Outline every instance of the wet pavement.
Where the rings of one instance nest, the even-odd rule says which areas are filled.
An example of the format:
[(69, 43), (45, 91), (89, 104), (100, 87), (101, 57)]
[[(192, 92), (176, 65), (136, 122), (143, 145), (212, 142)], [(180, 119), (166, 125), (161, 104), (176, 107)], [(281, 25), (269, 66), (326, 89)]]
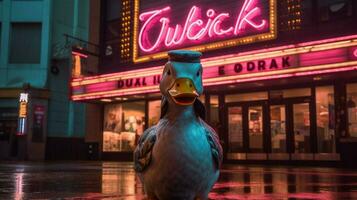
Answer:
[[(144, 199), (143, 188), (136, 176), (131, 163), (97, 162), (53, 163), (24, 163), (2, 162), (0, 165), (0, 200), (17, 199), (88, 199), (98, 200), (107, 199), (129, 200)], [(222, 171), (220, 178), (209, 195), (210, 199), (320, 199), (357, 199), (357, 170), (347, 169), (322, 168), (312, 167), (274, 167), (230, 165), (226, 165)]]

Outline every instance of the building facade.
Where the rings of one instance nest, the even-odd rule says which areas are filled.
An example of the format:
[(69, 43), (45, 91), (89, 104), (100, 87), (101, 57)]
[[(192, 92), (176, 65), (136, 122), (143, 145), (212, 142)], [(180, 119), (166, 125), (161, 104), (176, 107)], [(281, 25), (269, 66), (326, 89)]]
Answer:
[[(72, 60), (70, 46), (82, 44), (77, 40), (73, 40), (73, 37), (88, 41), (89, 2), (82, 0), (32, 0), (28, 1), (2, 0), (0, 4), (0, 115), (0, 159), (41, 160), (54, 158), (56, 151), (69, 151), (71, 143), (67, 140), (78, 141), (84, 147), (85, 121), (84, 117), (85, 105), (70, 101), (68, 97), (69, 91), (68, 87)], [(21, 101), (20, 96), (27, 97), (25, 104)], [(71, 152), (73, 158), (79, 157), (75, 152)], [(59, 148), (58, 144), (63, 144)], [(71, 149), (75, 150), (80, 147)]]
[(71, 86), (71, 99), (75, 102), (87, 102), (87, 114), (86, 139), (98, 144), (98, 151), (102, 159), (130, 160), (138, 139), (145, 129), (158, 122), (160, 115), (160, 95), (158, 87), (163, 66), (167, 59), (166, 51), (174, 49), (189, 49), (202, 51), (204, 95), (200, 97), (207, 110), (207, 120), (218, 133), (225, 152), (224, 157), (226, 161), (249, 162), (282, 162), (293, 163), (322, 162), (351, 163), (356, 161), (357, 123), (357, 28), (354, 24), (357, 18), (357, 2), (350, 0), (281, 0), (229, 0), (223, 6), (217, 1), (202, 0), (181, 2), (145, 0), (121, 1), (108, 0), (100, 2), (100, 9), (92, 12), (99, 12), (100, 20), (96, 19), (100, 28), (97, 37), (102, 48), (96, 75), (72, 78)]

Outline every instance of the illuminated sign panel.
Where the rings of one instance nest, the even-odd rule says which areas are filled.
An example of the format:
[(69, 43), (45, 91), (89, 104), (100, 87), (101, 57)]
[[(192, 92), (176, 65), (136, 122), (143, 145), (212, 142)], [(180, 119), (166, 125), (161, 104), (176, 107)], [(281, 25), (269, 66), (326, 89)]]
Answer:
[(276, 37), (276, 0), (225, 0), (223, 4), (222, 1), (202, 0), (196, 0), (194, 4), (190, 1), (177, 1), (165, 0), (161, 1), (151, 0), (135, 0), (135, 7), (133, 56), (134, 62), (143, 62), (166, 57), (166, 51), (174, 49), (188, 49), (202, 51), (217, 49), (273, 39)]
[[(277, 57), (269, 59), (255, 60), (247, 62), (243, 62), (226, 65), (209, 67), (205, 68), (202, 75), (204, 80), (211, 78), (223, 77), (227, 77), (235, 75), (242, 75), (246, 74), (257, 73), (280, 70), (297, 67), (297, 61), (296, 56), (287, 56), (283, 57)], [(140, 89), (142, 88), (155, 86), (159, 85), (161, 79), (161, 75), (159, 73), (158, 75), (148, 76), (144, 76), (133, 78), (122, 79), (115, 81), (111, 81), (100, 83), (86, 85), (85, 88), (86, 93), (93, 93), (106, 91), (119, 90), (132, 89), (136, 88)]]
[(204, 69), (203, 75), (203, 79), (206, 79), (218, 77), (222, 77), (236, 75), (248, 74), (271, 71), (287, 69), (288, 68), (293, 68), (297, 66), (297, 60), (296, 56), (286, 56), (284, 57), (277, 57), (269, 59), (254, 60), (246, 62), (242, 62), (225, 65), (218, 66), (214, 67), (208, 67)]
[(27, 93), (20, 93), (19, 102), (19, 111), (18, 128), (17, 135), (24, 135), (26, 130), (27, 114), (27, 107), (29, 99), (29, 94)]
[(28, 97), (28, 93), (20, 93), (19, 104), (19, 118), (26, 118), (27, 116), (27, 111)]
[[(208, 86), (230, 84), (247, 82), (278, 79), (301, 76), (353, 71), (357, 71), (357, 35), (346, 36), (302, 43), (255, 50), (247, 52), (242, 52), (216, 57), (202, 59), (203, 73), (203, 86)], [(71, 99), (75, 101), (116, 97), (137, 94), (143, 94), (159, 92), (159, 86), (163, 66), (159, 66), (149, 68), (116, 73), (85, 77), (73, 79), (71, 83), (72, 94)]]
[(353, 56), (356, 60), (357, 56), (357, 48), (355, 48), (353, 52)]
[(27, 117), (27, 103), (25, 102), (20, 102), (19, 112), (19, 116), (20, 118), (24, 118)]

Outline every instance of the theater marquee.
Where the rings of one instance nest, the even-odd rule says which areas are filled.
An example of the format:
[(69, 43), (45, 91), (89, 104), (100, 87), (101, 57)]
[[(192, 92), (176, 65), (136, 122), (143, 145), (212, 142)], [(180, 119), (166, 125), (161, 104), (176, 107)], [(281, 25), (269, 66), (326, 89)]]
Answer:
[(134, 11), (134, 31), (133, 58), (134, 62), (143, 62), (152, 60), (165, 58), (167, 50), (178, 49), (187, 49), (200, 51), (204, 51), (218, 49), (252, 43), (260, 41), (270, 40), (276, 38), (276, 0), (225, 0), (223, 4), (222, 1), (203, 0), (187, 1), (177, 1), (165, 0), (161, 1), (153, 0), (135, 0)]
[[(203, 73), (203, 83), (204, 87), (268, 80), (282, 79), (286, 78), (342, 72), (349, 72), (357, 70), (357, 35), (351, 35), (341, 37), (301, 43), (295, 44), (255, 50), (248, 52), (243, 52), (216, 57), (206, 58), (202, 59)], [(75, 101), (88, 100), (94, 100), (140, 94), (159, 93), (159, 85), (163, 68), (163, 65), (154, 67), (123, 72), (86, 77), (76, 78), (71, 81), (71, 99)]]

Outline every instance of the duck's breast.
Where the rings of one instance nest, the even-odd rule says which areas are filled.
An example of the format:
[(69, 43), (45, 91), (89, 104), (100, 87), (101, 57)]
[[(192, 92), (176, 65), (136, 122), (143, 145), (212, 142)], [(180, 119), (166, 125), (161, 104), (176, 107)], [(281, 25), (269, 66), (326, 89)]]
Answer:
[(152, 185), (156, 183), (160, 183), (160, 187), (165, 187), (166, 191), (200, 191), (206, 190), (211, 187), (218, 177), (218, 170), (215, 169), (210, 147), (207, 140), (205, 131), (203, 126), (198, 123), (186, 122), (184, 123), (180, 123), (164, 124), (158, 127), (157, 138), (153, 151), (152, 162), (150, 168), (145, 175), (145, 182)]

